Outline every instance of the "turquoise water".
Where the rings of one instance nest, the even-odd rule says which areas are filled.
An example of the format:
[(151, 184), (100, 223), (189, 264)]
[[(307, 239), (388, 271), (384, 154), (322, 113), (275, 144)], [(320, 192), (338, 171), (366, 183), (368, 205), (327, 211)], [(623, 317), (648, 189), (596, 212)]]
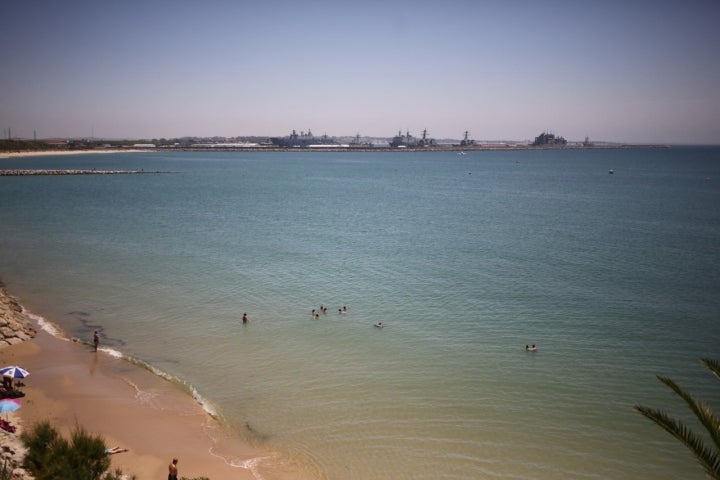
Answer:
[[(703, 478), (703, 472), (679, 443), (631, 409), (637, 403), (665, 408), (689, 421), (685, 406), (654, 378), (666, 374), (716, 407), (720, 405), (720, 387), (697, 361), (702, 356), (718, 357), (720, 304), (720, 148), (675, 148), (647, 150), (593, 150), (442, 153), (148, 153), (0, 159), (0, 168), (160, 169), (168, 174), (106, 176), (0, 177), (0, 273), (7, 286), (35, 310), (74, 336), (88, 338), (100, 328), (103, 344), (147, 363), (193, 386), (235, 434), (280, 452), (320, 479), (584, 479)], [(327, 305), (328, 313), (313, 321), (310, 311)], [(538, 344), (537, 353), (524, 352), (525, 344)], [(252, 321), (246, 327), (239, 322), (245, 311)]]

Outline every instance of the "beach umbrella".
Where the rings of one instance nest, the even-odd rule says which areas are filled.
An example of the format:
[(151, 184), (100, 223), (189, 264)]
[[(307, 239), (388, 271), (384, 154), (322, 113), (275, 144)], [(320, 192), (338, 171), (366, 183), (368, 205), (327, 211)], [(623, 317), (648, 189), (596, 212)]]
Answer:
[(19, 401), (15, 399), (2, 399), (0, 402), (0, 413), (6, 413), (13, 412), (21, 407), (21, 405)]
[(7, 377), (23, 379), (29, 375), (28, 371), (18, 366), (8, 366), (0, 369), (0, 375)]

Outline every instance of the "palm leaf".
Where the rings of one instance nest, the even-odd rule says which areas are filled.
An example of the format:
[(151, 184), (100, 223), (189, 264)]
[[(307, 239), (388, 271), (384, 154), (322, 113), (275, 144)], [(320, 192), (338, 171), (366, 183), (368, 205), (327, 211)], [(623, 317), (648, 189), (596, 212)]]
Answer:
[(670, 417), (663, 411), (638, 405), (634, 408), (644, 416), (651, 420), (683, 443), (687, 447), (700, 463), (707, 473), (714, 479), (720, 479), (720, 459), (717, 454), (705, 446), (702, 440), (683, 424), (675, 419)]
[[(703, 427), (707, 430), (716, 448), (715, 451), (705, 445), (702, 439), (681, 422), (669, 416), (663, 411), (642, 406), (636, 405), (635, 409), (647, 418), (651, 420), (679, 440), (688, 448), (701, 464), (706, 471), (713, 479), (720, 480), (720, 417), (704, 402), (697, 400), (668, 377), (658, 376), (657, 378), (685, 401)], [(704, 358), (700, 362), (720, 380), (720, 363), (712, 359)]]
[(685, 401), (703, 426), (709, 433), (716, 447), (720, 450), (720, 419), (706, 403), (697, 400), (693, 397), (669, 378), (658, 376), (658, 379), (672, 390)]
[(720, 362), (717, 361), (712, 359), (703, 358), (702, 360), (701, 358), (701, 363), (716, 376), (716, 378), (720, 379)]

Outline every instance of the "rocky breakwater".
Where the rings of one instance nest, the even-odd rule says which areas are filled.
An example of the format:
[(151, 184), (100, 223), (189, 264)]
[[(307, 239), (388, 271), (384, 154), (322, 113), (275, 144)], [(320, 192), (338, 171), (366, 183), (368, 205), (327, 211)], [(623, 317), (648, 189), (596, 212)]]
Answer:
[(170, 172), (150, 171), (141, 170), (139, 171), (111, 170), (19, 170), (0, 170), (0, 176), (36, 176), (43, 175), (47, 176), (52, 175), (110, 175), (133, 174), (151, 174), (168, 173)]

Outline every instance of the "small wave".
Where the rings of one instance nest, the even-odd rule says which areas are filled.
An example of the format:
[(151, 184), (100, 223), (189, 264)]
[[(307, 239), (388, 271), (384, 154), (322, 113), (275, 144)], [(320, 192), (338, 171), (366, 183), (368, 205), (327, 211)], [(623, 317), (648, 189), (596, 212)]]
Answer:
[(31, 319), (37, 323), (39, 328), (54, 337), (64, 340), (69, 340), (58, 326), (42, 317), (42, 316), (27, 312), (25, 312), (28, 316)]
[(100, 351), (104, 352), (115, 358), (122, 359), (125, 357), (122, 352), (119, 351), (115, 349), (106, 347), (99, 347), (99, 351)]
[(179, 385), (189, 393), (192, 397), (202, 408), (207, 414), (214, 418), (218, 418), (218, 414), (213, 404), (200, 394), (193, 385), (180, 378), (170, 374), (138, 358), (127, 355), (115, 349), (105, 348), (100, 348), (101, 351), (109, 353), (115, 357), (126, 361), (134, 365), (147, 370), (157, 376), (175, 384)]
[(256, 478), (261, 479), (262, 477), (257, 471), (258, 467), (264, 460), (268, 460), (274, 458), (271, 456), (264, 456), (241, 460), (235, 460), (227, 458), (221, 455), (214, 452), (212, 448), (210, 448), (209, 453), (213, 456), (222, 460), (227, 465), (236, 468), (240, 468), (249, 470), (254, 473)]
[(226, 465), (235, 468), (242, 468), (251, 472), (256, 480), (265, 480), (259, 469), (263, 461), (270, 460), (274, 457), (270, 456), (257, 457), (243, 460), (232, 460), (214, 453), (211, 448), (210, 454), (223, 460)]
[[(143, 360), (126, 354), (116, 348), (106, 347), (100, 347), (98, 351), (127, 362), (135, 366), (148, 370), (153, 374), (168, 381), (179, 385), (186, 390), (209, 416), (217, 420), (220, 416), (213, 404), (199, 393), (197, 389), (191, 384), (154, 366)], [(227, 458), (216, 453), (210, 447), (210, 454), (221, 459), (228, 465), (234, 468), (240, 468), (250, 471), (256, 480), (265, 480), (260, 470), (264, 462), (272, 461), (275, 456), (264, 456), (247, 459), (237, 459)], [(25, 312), (31, 320), (37, 323), (39, 329), (58, 339), (69, 341), (92, 347), (91, 342), (68, 336), (59, 326), (39, 315)], [(146, 404), (153, 404), (157, 396), (144, 390), (125, 377), (126, 382), (135, 390), (135, 398), (140, 402)]]
[(191, 384), (182, 379), (168, 373), (140, 359), (124, 355), (121, 358), (137, 366), (141, 367), (166, 380), (179, 385), (187, 391), (198, 404), (200, 404), (203, 409), (206, 413), (214, 418), (218, 417), (217, 411), (213, 405), (197, 391), (197, 389)]
[[(109, 347), (100, 347), (98, 350), (115, 358), (126, 361), (134, 365), (145, 369), (166, 380), (179, 385), (184, 388), (209, 416), (217, 419), (219, 415), (213, 404), (199, 393), (197, 389), (191, 384), (156, 367), (142, 360), (126, 354), (119, 350)], [(59, 326), (39, 315), (25, 311), (29, 318), (38, 324), (38, 328), (56, 338), (67, 341), (71, 341), (85, 345), (92, 346), (90, 342), (74, 337), (69, 337)]]
[(251, 471), (254, 477), (258, 480), (264, 480), (264, 478), (259, 471), (259, 466), (263, 460), (270, 458), (271, 457), (258, 457), (245, 460), (236, 464), (233, 462), (230, 463), (231, 466), (246, 469)]
[(131, 380), (127, 378), (123, 377), (123, 380), (135, 390), (135, 398), (139, 403), (148, 405), (152, 404), (157, 395), (143, 390), (136, 384)]

